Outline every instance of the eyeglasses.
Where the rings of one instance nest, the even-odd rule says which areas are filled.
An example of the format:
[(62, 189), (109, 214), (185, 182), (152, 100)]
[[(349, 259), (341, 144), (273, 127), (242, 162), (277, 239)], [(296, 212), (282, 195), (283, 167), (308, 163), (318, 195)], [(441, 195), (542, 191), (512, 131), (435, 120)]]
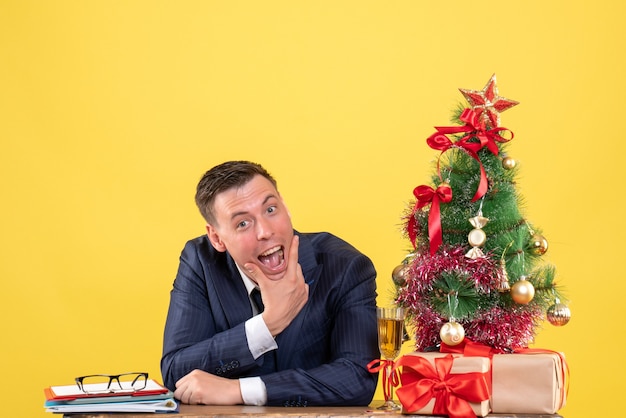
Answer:
[(74, 379), (79, 389), (86, 394), (111, 393), (130, 392), (134, 392), (142, 390), (146, 388), (148, 379), (148, 373), (144, 372), (134, 372), (115, 375), (98, 374), (81, 376)]

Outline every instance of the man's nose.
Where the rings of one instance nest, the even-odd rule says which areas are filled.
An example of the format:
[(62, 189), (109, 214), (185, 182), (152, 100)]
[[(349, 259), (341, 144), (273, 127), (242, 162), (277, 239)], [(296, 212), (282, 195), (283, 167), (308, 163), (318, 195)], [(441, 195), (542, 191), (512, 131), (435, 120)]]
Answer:
[(257, 221), (257, 239), (261, 240), (266, 239), (267, 239), (272, 236), (273, 232), (272, 231), (271, 224), (268, 220), (262, 219), (261, 219)]

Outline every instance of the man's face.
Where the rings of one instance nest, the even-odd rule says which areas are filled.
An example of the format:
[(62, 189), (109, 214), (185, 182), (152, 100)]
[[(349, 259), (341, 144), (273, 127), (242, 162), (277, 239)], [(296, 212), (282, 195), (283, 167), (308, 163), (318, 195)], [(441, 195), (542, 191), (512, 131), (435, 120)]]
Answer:
[(214, 202), (215, 225), (207, 225), (208, 236), (215, 248), (219, 251), (228, 251), (238, 265), (243, 269), (246, 263), (255, 263), (269, 279), (278, 280), (282, 278), (286, 270), (288, 263), (287, 259), (293, 235), (293, 228), (288, 210), (273, 184), (263, 176), (258, 175), (240, 188), (233, 188), (219, 194)]

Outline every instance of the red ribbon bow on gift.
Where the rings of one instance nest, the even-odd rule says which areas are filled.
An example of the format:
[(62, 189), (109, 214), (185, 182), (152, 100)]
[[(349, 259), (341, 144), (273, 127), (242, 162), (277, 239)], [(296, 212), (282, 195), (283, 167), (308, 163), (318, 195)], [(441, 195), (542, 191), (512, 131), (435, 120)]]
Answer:
[(423, 185), (419, 186), (414, 189), (413, 193), (417, 200), (414, 207), (413, 212), (410, 217), (408, 225), (408, 235), (415, 249), (416, 234), (415, 227), (415, 211), (431, 203), (428, 222), (428, 226), (430, 246), (430, 254), (433, 255), (442, 243), (442, 234), (440, 208), (440, 203), (449, 203), (452, 199), (452, 190), (447, 183), (441, 183), (436, 190), (429, 186)]
[(367, 364), (367, 368), (370, 373), (377, 373), (381, 371), (383, 372), (383, 378), (382, 382), (383, 386), (383, 392), (385, 401), (391, 399), (393, 387), (399, 385), (399, 380), (398, 373), (395, 368), (393, 360), (380, 359), (376, 359)]
[(402, 386), (396, 392), (405, 410), (409, 413), (415, 412), (427, 405), (430, 400), (434, 398), (435, 402), (432, 413), (434, 415), (447, 415), (451, 418), (464, 418), (476, 416), (468, 402), (481, 402), (489, 399), (489, 390), (484, 373), (474, 372), (459, 374), (450, 374), (454, 358), (450, 354), (444, 357), (435, 359), (435, 368), (425, 358), (417, 356), (403, 356), (396, 363), (395, 367), (403, 366), (401, 377)]
[[(465, 122), (464, 126), (442, 127), (435, 127), (436, 132), (427, 138), (427, 143), (431, 148), (442, 151), (441, 154), (453, 147), (460, 148), (464, 150), (479, 163), (481, 175), (477, 190), (471, 202), (473, 202), (479, 199), (487, 192), (488, 184), (485, 170), (480, 159), (476, 153), (484, 147), (488, 148), (494, 155), (498, 155), (499, 151), (497, 144), (507, 142), (513, 139), (513, 133), (506, 128), (498, 127), (490, 129), (486, 129), (484, 121), (481, 121), (478, 114), (471, 109), (465, 108), (460, 117), (461, 121)], [(448, 134), (466, 133), (467, 134), (454, 143), (447, 137)], [(501, 136), (501, 132), (508, 132), (511, 137), (507, 139)], [(480, 142), (468, 142), (473, 138), (477, 138)], [(439, 160), (437, 166), (439, 172)]]

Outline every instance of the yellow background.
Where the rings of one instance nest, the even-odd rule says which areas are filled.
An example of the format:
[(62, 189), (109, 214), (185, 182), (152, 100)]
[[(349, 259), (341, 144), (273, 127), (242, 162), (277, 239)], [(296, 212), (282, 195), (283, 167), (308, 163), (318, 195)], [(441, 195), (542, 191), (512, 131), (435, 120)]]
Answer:
[(625, 361), (619, 344), (623, 338), (623, 175), (624, 159), (623, 104), (626, 91), (624, 53), (626, 5), (615, 1), (530, 0), (523, 2), (390, 0), (386, 1), (176, 1), (2, 0), (0, 6), (0, 355), (2, 416), (43, 417), (43, 387), (70, 383), (77, 374), (146, 371), (160, 380), (161, 337), (171, 287), (184, 241), (203, 233), (204, 224), (192, 201), (196, 182), (206, 169), (227, 159), (250, 159), (264, 164), (276, 177), (300, 231), (329, 230), (350, 241), (371, 257), (379, 272), (379, 303), (388, 303), (391, 286), (390, 273), (410, 248), (399, 232), (399, 220), (415, 186), (428, 183), (436, 153), (424, 143), (435, 125), (448, 125), (452, 109), (463, 99), (457, 88), (481, 89), (495, 71), (501, 96), (522, 102), (502, 115), (502, 123), (516, 134), (509, 151), (521, 168), (518, 185), (524, 197), (526, 218), (542, 229), (550, 244), (546, 259), (557, 267), (557, 278), (567, 289), (574, 318), (562, 329), (546, 323), (534, 346), (566, 352), (571, 370), (569, 401), (561, 413), (568, 418), (619, 415)]

